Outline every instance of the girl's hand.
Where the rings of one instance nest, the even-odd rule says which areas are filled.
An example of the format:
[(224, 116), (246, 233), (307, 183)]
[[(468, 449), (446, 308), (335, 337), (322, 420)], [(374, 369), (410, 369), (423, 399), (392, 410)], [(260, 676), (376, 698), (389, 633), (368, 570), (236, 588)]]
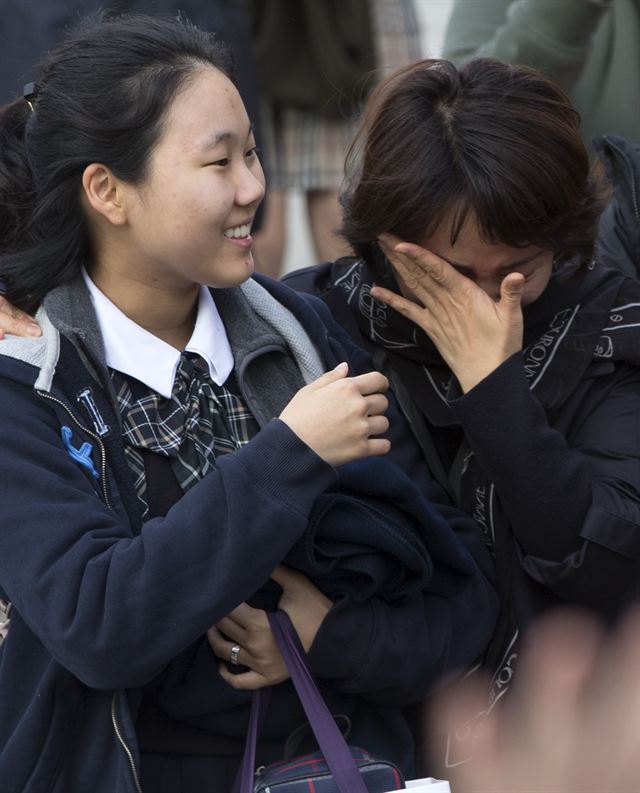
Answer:
[(332, 601), (327, 597), (304, 575), (284, 565), (279, 565), (272, 573), (271, 578), (279, 584), (283, 590), (279, 603), (279, 608), (286, 612), (293, 624), (304, 648), (308, 652), (324, 619), (333, 606)]
[(329, 464), (335, 467), (356, 459), (384, 454), (390, 449), (390, 443), (386, 439), (371, 437), (385, 433), (390, 425), (384, 414), (388, 405), (384, 392), (388, 389), (388, 380), (376, 371), (354, 377), (347, 377), (348, 365), (343, 363), (298, 391), (278, 417), (284, 422), (312, 449)]
[(2, 295), (0, 295), (0, 340), (4, 338), (6, 334), (10, 334), (18, 336), (28, 336), (37, 337), (42, 335), (40, 327), (29, 314), (16, 308)]
[[(232, 688), (239, 690), (254, 690), (282, 682), (288, 678), (288, 670), (275, 641), (265, 612), (243, 603), (231, 612), (207, 632), (209, 643), (215, 655), (224, 662), (219, 664), (220, 675)], [(227, 666), (229, 662), (248, 667), (248, 671), (233, 674)]]
[(431, 338), (465, 393), (470, 390), (523, 346), (523, 318), (521, 305), (524, 277), (519, 273), (511, 273), (501, 282), (500, 299), (496, 302), (471, 280), (461, 274), (447, 262), (420, 246), (402, 242), (397, 237), (387, 234), (380, 237), (380, 245), (406, 289), (413, 295), (415, 302), (381, 287), (372, 287), (371, 294), (414, 322)]
[[(280, 683), (289, 677), (288, 670), (276, 643), (265, 612), (251, 607), (246, 603), (239, 606), (207, 632), (209, 642), (216, 656), (226, 662), (219, 665), (220, 674), (229, 685), (238, 690), (253, 690)], [(309, 650), (322, 623), (332, 604), (305, 576), (291, 569), (281, 565), (270, 576), (284, 589), (278, 604), (289, 616), (299, 636), (305, 651)], [(227, 664), (233, 657), (238, 665), (247, 666), (249, 671), (234, 674), (229, 671)]]

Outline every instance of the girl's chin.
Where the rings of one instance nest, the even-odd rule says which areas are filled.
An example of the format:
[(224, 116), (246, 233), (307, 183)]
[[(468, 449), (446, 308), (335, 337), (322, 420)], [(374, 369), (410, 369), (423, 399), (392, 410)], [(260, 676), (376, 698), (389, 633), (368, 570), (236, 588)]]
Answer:
[(255, 265), (252, 253), (249, 252), (244, 261), (244, 276), (239, 283), (241, 283), (247, 280), (253, 274), (255, 269)]
[(220, 289), (227, 288), (232, 288), (240, 285), (249, 279), (255, 270), (253, 257), (250, 252), (241, 263), (228, 268), (228, 271), (224, 273), (223, 277), (213, 277), (205, 280), (203, 283), (207, 286)]

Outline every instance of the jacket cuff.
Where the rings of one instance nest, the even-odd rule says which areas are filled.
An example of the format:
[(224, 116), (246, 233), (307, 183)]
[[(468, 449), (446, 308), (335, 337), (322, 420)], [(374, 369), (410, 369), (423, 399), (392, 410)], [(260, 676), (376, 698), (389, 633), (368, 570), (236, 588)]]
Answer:
[(521, 414), (523, 402), (513, 399), (521, 400), (524, 394), (527, 401), (533, 399), (524, 372), (522, 353), (518, 351), (466, 393), (462, 392), (456, 380), (452, 380), (448, 396), (449, 406), (466, 431), (471, 435), (477, 433), (482, 436), (490, 424), (486, 419), (493, 414), (492, 410), (498, 403), (501, 407), (500, 424), (508, 423), (508, 419), (504, 414), (509, 405), (513, 405), (517, 416)]
[(273, 498), (285, 503), (302, 514), (307, 515), (318, 495), (334, 484), (337, 478), (336, 470), (319, 456), (290, 429), (286, 423), (275, 417), (266, 424), (250, 443), (237, 451), (234, 455), (250, 473), (252, 479), (257, 487), (270, 493)]
[(636, 521), (626, 519), (620, 515), (614, 514), (594, 504), (589, 511), (580, 534), (582, 538), (628, 558), (635, 559), (640, 558), (640, 527)]

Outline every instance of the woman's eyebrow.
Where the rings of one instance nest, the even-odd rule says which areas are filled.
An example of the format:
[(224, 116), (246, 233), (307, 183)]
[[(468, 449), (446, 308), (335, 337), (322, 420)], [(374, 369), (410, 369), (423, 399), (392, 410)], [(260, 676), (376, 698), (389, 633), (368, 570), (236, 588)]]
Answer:
[(533, 261), (541, 256), (545, 251), (539, 251), (525, 258), (512, 263), (501, 268), (501, 270), (511, 270), (525, 265)]
[[(500, 267), (500, 271), (508, 271), (525, 265), (533, 261), (542, 255), (543, 251), (538, 251), (538, 252), (504, 266)], [(473, 266), (468, 264), (464, 264), (451, 259), (441, 255), (439, 256), (463, 274), (468, 273), (473, 273)]]

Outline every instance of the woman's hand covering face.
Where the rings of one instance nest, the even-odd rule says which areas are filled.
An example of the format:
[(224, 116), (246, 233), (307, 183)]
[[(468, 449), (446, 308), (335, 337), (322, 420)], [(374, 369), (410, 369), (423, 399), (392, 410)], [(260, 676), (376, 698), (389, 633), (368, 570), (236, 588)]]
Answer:
[(521, 300), (525, 279), (521, 273), (510, 273), (501, 282), (499, 300), (494, 300), (469, 278), (459, 272), (446, 261), (426, 249), (414, 244), (403, 242), (393, 235), (385, 234), (378, 239), (381, 248), (393, 266), (402, 295), (377, 286), (370, 291), (373, 297), (385, 303), (412, 321), (429, 336), (458, 380), (463, 391), (467, 392), (521, 348), (523, 337), (523, 320)]

